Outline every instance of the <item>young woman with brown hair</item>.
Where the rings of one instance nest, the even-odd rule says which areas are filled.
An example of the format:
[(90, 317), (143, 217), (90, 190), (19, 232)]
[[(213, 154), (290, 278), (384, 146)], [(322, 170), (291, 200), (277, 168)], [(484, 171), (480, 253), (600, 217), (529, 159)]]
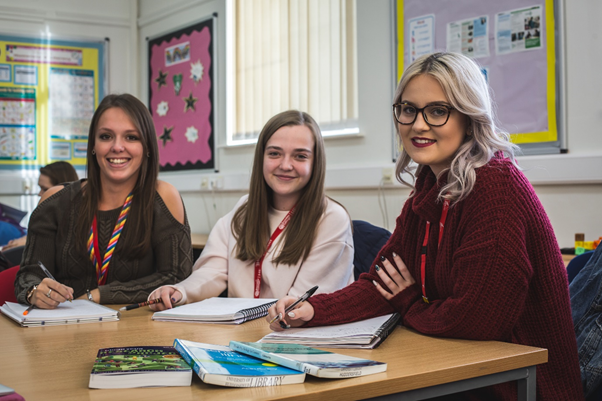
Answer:
[(242, 197), (233, 210), (219, 220), (213, 229), (201, 256), (194, 265), (192, 275), (183, 282), (157, 289), (149, 298), (161, 297), (164, 303), (150, 306), (156, 310), (170, 308), (175, 304), (189, 303), (220, 295), (227, 288), (229, 297), (258, 298), (278, 298), (286, 295), (299, 296), (315, 285), (319, 285), (319, 292), (328, 293), (344, 287), (353, 281), (353, 243), (350, 218), (343, 207), (324, 195), (325, 163), (324, 145), (319, 127), (310, 115), (297, 111), (285, 111), (271, 118), (262, 129), (255, 151), (249, 194)]
[[(15, 282), (15, 293), (19, 302), (32, 304), (40, 308), (52, 308), (70, 298), (85, 297), (99, 303), (130, 303), (144, 301), (150, 292), (161, 285), (175, 283), (190, 275), (192, 264), (192, 251), (189, 226), (187, 222), (183, 203), (178, 192), (172, 185), (158, 180), (158, 149), (153, 121), (146, 106), (132, 95), (124, 94), (106, 96), (95, 112), (90, 126), (87, 155), (87, 179), (53, 187), (46, 191), (30, 219), (27, 244), (24, 250), (22, 263)], [(58, 281), (48, 279), (37, 263), (41, 261)]]

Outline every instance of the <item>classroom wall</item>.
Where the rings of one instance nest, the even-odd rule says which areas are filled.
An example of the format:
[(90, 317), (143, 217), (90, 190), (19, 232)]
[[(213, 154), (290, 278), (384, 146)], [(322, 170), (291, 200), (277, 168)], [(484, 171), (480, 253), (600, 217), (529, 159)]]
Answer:
[[(592, 0), (572, 0), (566, 4), (567, 98), (567, 118), (569, 155), (525, 156), (519, 159), (549, 215), (561, 247), (572, 247), (575, 232), (584, 232), (589, 240), (602, 235), (602, 215), (598, 206), (602, 197), (602, 135), (595, 129), (602, 124), (601, 106), (602, 82), (595, 69), (601, 64), (602, 53), (596, 51), (584, 52), (580, 49), (598, 49), (596, 16), (602, 15), (602, 3)], [(359, 120), (362, 137), (327, 139), (326, 144), (328, 166), (327, 179), (327, 193), (345, 205), (353, 219), (361, 219), (392, 229), (409, 191), (398, 184), (380, 187), (383, 169), (392, 168), (393, 130), (390, 112), (394, 75), (392, 54), (394, 33), (390, 0), (357, 0), (358, 32)], [(199, 191), (202, 174), (178, 173), (162, 174), (162, 178), (174, 183), (182, 192), (193, 232), (208, 232), (218, 218), (227, 212), (246, 191), (253, 147), (224, 148), (225, 135), (222, 129), (219, 133), (218, 166), (219, 172), (211, 175), (223, 179), (223, 189), (212, 192)], [(192, 10), (199, 7), (197, 2), (190, 1), (190, 8), (185, 7), (183, 0), (175, 19), (192, 20)], [(144, 1), (140, 5), (141, 19), (159, 8), (160, 0)], [(223, 123), (223, 97), (219, 103), (218, 118)]]
[[(16, 3), (11, 0), (0, 0), (0, 33), (39, 34), (48, 28), (55, 36), (103, 38), (111, 38), (109, 61), (109, 92), (131, 92), (148, 102), (148, 76), (146, 39), (190, 24), (217, 11), (217, 102), (216, 115), (218, 172), (161, 173), (161, 178), (174, 184), (181, 190), (193, 232), (207, 233), (219, 218), (229, 211), (246, 190), (253, 152), (253, 146), (225, 148), (226, 107), (225, 42), (227, 0), (173, 0), (169, 2), (158, 0), (113, 0), (98, 2), (87, 0), (23, 0)], [(602, 124), (602, 81), (597, 71), (602, 62), (602, 54), (599, 50), (598, 16), (602, 15), (602, 3), (595, 0), (572, 0), (565, 5), (565, 24), (567, 83), (567, 118), (569, 155), (526, 156), (519, 159), (548, 213), (561, 247), (572, 246), (574, 232), (584, 232), (588, 240), (602, 235), (602, 214), (599, 207), (602, 196), (602, 135), (598, 129)], [(390, 0), (357, 0), (358, 30), (359, 119), (361, 137), (326, 139), (327, 165), (327, 193), (345, 205), (354, 219), (361, 219), (392, 229), (409, 191), (398, 184), (378, 187), (384, 170), (392, 169), (393, 129), (390, 107), (394, 87), (392, 9)], [(21, 181), (0, 170), (0, 202), (15, 204), (17, 198), (1, 196), (10, 183), (20, 189)], [(220, 179), (221, 188), (213, 192), (204, 192), (199, 189), (202, 176)]]
[[(100, 1), (82, 0), (0, 0), (0, 33), (8, 35), (47, 38), (50, 31), (52, 39), (79, 40), (98, 40), (109, 39), (108, 75), (108, 88), (110, 93), (119, 92), (138, 93), (138, 79), (137, 28), (137, 0), (106, 0)], [(38, 202), (37, 172), (28, 172), (4, 170), (0, 169), (0, 202), (30, 211)], [(10, 195), (24, 192), (33, 193), (29, 196), (18, 196)], [(84, 175), (83, 170), (77, 173)]]

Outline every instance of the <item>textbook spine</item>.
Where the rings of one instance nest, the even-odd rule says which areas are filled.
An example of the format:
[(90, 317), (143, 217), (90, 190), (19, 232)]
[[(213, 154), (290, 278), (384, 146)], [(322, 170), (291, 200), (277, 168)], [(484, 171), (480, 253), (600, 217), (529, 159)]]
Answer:
[(176, 350), (182, 357), (190, 366), (197, 375), (200, 375), (199, 366), (194, 361), (186, 348), (182, 345), (178, 339), (175, 339), (173, 345)]

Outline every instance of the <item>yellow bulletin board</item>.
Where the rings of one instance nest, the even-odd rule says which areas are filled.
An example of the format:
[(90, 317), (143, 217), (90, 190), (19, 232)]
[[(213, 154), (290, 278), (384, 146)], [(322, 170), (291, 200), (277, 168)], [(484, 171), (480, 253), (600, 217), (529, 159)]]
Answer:
[(395, 0), (397, 83), (406, 66), (421, 55), (439, 51), (456, 51), (473, 58), (481, 67), (492, 90), (497, 107), (496, 114), (502, 128), (511, 134), (512, 140), (529, 153), (556, 153), (564, 151), (564, 136), (559, 130), (563, 117), (562, 108), (557, 106), (562, 97), (558, 83), (560, 79), (557, 67), (557, 36), (559, 28), (554, 18), (559, 8), (554, 0), (538, 0), (526, 3), (522, 0), (483, 1), (479, 0)]
[(85, 166), (89, 125), (94, 111), (106, 92), (105, 62), (107, 41), (87, 42), (48, 40), (0, 35), (0, 169), (35, 169), (54, 161), (66, 161), (77, 167)]

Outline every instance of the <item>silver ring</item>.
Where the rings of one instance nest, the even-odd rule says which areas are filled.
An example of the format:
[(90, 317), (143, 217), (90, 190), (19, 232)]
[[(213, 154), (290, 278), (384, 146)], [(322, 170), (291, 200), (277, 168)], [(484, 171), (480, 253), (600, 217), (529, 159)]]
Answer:
[(52, 289), (49, 289), (48, 293), (45, 295), (49, 298), (51, 298), (51, 295)]

